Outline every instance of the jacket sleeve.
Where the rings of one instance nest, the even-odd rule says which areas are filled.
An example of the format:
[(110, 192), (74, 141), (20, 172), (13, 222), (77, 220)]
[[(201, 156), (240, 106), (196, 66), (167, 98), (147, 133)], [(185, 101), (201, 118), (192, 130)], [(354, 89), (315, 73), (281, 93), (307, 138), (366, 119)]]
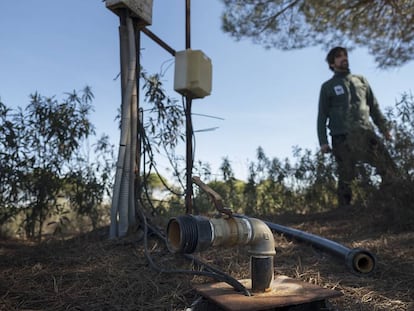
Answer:
[(364, 77), (364, 83), (365, 83), (367, 87), (367, 95), (366, 93), (367, 105), (369, 106), (370, 110), (370, 115), (374, 123), (378, 128), (382, 134), (385, 134), (388, 130), (387, 120), (381, 111), (378, 103), (368, 82)]
[(324, 85), (323, 84), (320, 91), (319, 100), (318, 112), (317, 123), (317, 130), (320, 147), (321, 146), (325, 144), (328, 144), (327, 133), (327, 128), (328, 110), (329, 104), (327, 96)]

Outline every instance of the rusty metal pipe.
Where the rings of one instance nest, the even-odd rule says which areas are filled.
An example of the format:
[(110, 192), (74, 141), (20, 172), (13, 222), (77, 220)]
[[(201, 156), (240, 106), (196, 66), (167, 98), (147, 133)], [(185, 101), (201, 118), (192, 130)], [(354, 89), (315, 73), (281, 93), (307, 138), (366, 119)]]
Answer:
[(346, 265), (351, 272), (360, 275), (364, 274), (365, 275), (369, 274), (374, 271), (376, 264), (376, 259), (374, 255), (365, 249), (357, 248), (351, 249), (331, 240), (309, 233), (296, 229), (265, 221), (264, 222), (269, 228), (274, 231), (303, 242), (307, 242), (314, 246), (331, 254), (344, 260)]
[(205, 250), (211, 246), (227, 246), (244, 245), (249, 246), (249, 252), (251, 256), (251, 268), (252, 290), (258, 292), (262, 292), (268, 290), (273, 280), (273, 261), (275, 253), (274, 237), (269, 227), (261, 220), (240, 215), (235, 215), (231, 217), (209, 218), (201, 216), (194, 216), (189, 214), (170, 219), (167, 228), (167, 246), (172, 253), (191, 253)]

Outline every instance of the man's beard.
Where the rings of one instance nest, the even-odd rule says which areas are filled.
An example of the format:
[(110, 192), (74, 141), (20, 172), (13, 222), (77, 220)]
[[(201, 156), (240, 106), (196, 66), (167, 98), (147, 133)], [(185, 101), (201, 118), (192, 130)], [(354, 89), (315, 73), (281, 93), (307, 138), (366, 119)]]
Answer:
[(349, 70), (349, 62), (346, 60), (342, 61), (340, 64), (340, 68), (343, 70)]

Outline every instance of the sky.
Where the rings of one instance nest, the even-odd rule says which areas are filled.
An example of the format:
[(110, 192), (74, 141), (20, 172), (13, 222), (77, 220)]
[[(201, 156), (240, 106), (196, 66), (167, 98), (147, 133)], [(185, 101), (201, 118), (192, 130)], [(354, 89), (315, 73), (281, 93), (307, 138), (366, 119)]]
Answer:
[[(195, 159), (210, 163), (213, 174), (219, 174), (219, 168), (225, 156), (229, 159), (237, 179), (245, 179), (248, 172), (248, 162), (256, 160), (256, 150), (260, 145), (269, 158), (292, 158), (292, 146), (318, 151), (316, 124), (318, 98), (321, 84), (332, 76), (325, 61), (326, 51), (321, 46), (293, 51), (267, 50), (246, 40), (238, 42), (222, 31), (220, 18), (223, 8), (219, 0), (191, 0), (191, 49), (201, 50), (211, 59), (213, 68), (212, 92), (210, 96), (193, 101), (193, 124), (196, 131), (218, 126), (214, 131), (196, 132)], [(118, 144), (120, 132), (115, 118), (121, 103), (120, 81), (116, 78), (120, 70), (119, 52), (118, 17), (108, 9), (101, 0), (15, 0), (0, 2), (0, 100), (9, 107), (25, 107), (29, 102), (29, 95), (37, 91), (42, 95), (64, 98), (64, 93), (90, 86), (95, 96), (93, 103), (95, 109), (91, 118), (98, 134), (107, 133), (114, 144)], [(382, 109), (392, 107), (402, 94), (413, 89), (414, 61), (400, 68), (383, 71), (377, 68), (373, 58), (365, 49), (359, 48), (349, 54), (351, 72), (367, 77)], [(185, 50), (185, 0), (154, 0), (151, 31), (177, 51)], [(170, 97), (181, 100), (181, 95), (173, 91), (174, 57), (142, 33), (141, 49), (141, 64), (148, 73), (164, 72), (163, 83)], [(159, 162), (161, 171), (167, 167), (162, 155)], [(214, 116), (220, 119), (202, 117), (197, 114)]]

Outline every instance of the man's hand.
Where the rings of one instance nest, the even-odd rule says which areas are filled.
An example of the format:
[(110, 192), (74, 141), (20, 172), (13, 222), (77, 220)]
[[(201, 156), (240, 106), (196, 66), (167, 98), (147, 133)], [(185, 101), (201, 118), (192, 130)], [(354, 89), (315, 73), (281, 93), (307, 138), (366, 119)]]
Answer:
[(322, 153), (327, 153), (331, 152), (331, 148), (330, 148), (329, 144), (323, 144), (325, 145), (321, 145), (320, 148)]

